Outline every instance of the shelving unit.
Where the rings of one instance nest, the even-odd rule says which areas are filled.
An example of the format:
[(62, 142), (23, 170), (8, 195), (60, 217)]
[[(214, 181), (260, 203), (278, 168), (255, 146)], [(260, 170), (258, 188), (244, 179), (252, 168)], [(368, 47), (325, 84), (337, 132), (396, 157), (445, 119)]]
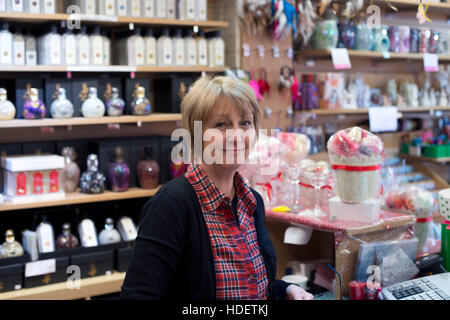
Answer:
[(187, 72), (196, 73), (207, 72), (205, 73), (218, 72), (223, 72), (228, 68), (224, 67), (155, 67), (137, 66), (139, 67), (114, 65), (106, 66), (49, 66), (45, 65), (25, 66), (18, 66), (13, 65), (9, 66), (0, 66), (0, 73), (5, 72), (9, 73), (14, 72), (43, 72), (47, 73), (66, 72), (86, 72), (93, 73), (124, 72), (147, 73), (169, 73), (173, 72), (178, 73), (185, 73)]
[(421, 157), (402, 154), (400, 156), (406, 159), (408, 159), (414, 161), (419, 161), (430, 162), (434, 163), (445, 164), (450, 163), (450, 157), (433, 158), (429, 157), (419, 156)]
[[(309, 112), (318, 115), (336, 115), (343, 114), (347, 115), (358, 114), (368, 114), (368, 108), (360, 108), (358, 109), (322, 109), (306, 110), (303, 112)], [(450, 112), (450, 107), (397, 107), (398, 112), (407, 113), (424, 113), (436, 111)]]

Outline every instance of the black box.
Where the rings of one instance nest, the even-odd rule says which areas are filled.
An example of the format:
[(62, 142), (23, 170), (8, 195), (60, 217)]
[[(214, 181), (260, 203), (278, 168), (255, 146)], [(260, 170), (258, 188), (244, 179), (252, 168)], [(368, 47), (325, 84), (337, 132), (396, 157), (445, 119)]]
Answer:
[(171, 156), (172, 149), (180, 142), (178, 141), (171, 141), (171, 137), (166, 136), (162, 136), (160, 139), (160, 158), (159, 162), (160, 168), (160, 184), (164, 184), (172, 179), (170, 170)]
[[(40, 100), (44, 102), (45, 98), (44, 93), (44, 85), (43, 80), (34, 78), (28, 79), (15, 79), (15, 90), (14, 103), (16, 107), (16, 118), (23, 119), (23, 115), (24, 105), (26, 101), (26, 94), (29, 89), (34, 88), (38, 89), (38, 95)], [(50, 106), (46, 104), (46, 118), (50, 117)]]
[(47, 107), (47, 112), (51, 118), (51, 105), (54, 100), (58, 98), (58, 88), (64, 88), (66, 92), (66, 98), (71, 101), (72, 99), (72, 81), (68, 79), (50, 79), (45, 79), (45, 98), (43, 101)]
[(115, 250), (114, 261), (114, 267), (116, 271), (122, 272), (126, 272), (133, 256), (134, 252), (135, 245), (135, 241), (131, 241), (127, 242), (121, 242), (120, 246), (121, 247)]
[(142, 139), (133, 139), (131, 142), (131, 167), (135, 169), (133, 174), (130, 180), (133, 181), (133, 186), (139, 186), (139, 183), (137, 170), (139, 163), (143, 158), (143, 148), (147, 145), (151, 145), (154, 149), (153, 154), (154, 160), (160, 163), (160, 144), (159, 137), (149, 137)]
[(108, 86), (111, 86), (111, 88), (117, 88), (119, 92), (119, 97), (125, 100), (126, 103), (126, 101), (123, 96), (122, 81), (122, 79), (118, 78), (102, 78), (98, 79), (99, 84), (98, 87), (98, 96), (105, 104), (107, 100), (108, 100), (105, 93), (106, 93)]
[[(109, 166), (113, 161), (115, 150), (117, 146), (121, 146), (124, 151), (124, 159), (130, 168), (130, 183), (129, 187), (136, 187), (136, 179), (133, 180), (131, 177), (136, 175), (136, 168), (132, 167), (131, 162), (131, 144), (130, 140), (122, 139), (117, 139), (111, 140), (101, 140), (89, 142), (89, 153), (93, 153), (98, 155), (99, 163), (99, 170), (104, 174), (107, 179), (106, 187), (110, 189), (109, 179), (108, 174), (109, 170)], [(132, 184), (134, 181), (134, 185)]]
[(114, 267), (113, 266), (114, 254), (114, 250), (107, 250), (103, 251), (99, 251), (74, 255), (71, 256), (71, 265), (76, 265), (80, 267), (81, 273), (81, 279), (86, 278), (105, 275), (113, 271)]
[(81, 110), (82, 105), (84, 100), (88, 98), (89, 88), (92, 87), (98, 88), (98, 79), (76, 79), (72, 81), (72, 97), (71, 101), (74, 106), (74, 117), (82, 117)]
[(0, 259), (0, 293), (10, 291), (19, 290), (23, 288), (24, 264), (30, 261), (30, 254), (24, 254), (24, 255), (17, 257), (6, 258)]
[(156, 80), (154, 83), (155, 101), (154, 111), (162, 113), (180, 113), (180, 106), (183, 96), (188, 92), (189, 88), (196, 79), (193, 77), (187, 77), (169, 76), (171, 77)]
[(22, 153), (27, 155), (30, 154), (36, 154), (38, 151), (43, 154), (55, 154), (56, 151), (54, 142), (40, 142), (36, 143), (26, 143), (22, 144)]
[(146, 97), (150, 100), (150, 83), (149, 79), (145, 78), (137, 78), (135, 79), (125, 79), (125, 94), (122, 98), (126, 103), (127, 107), (126, 110), (126, 114), (131, 114), (130, 106), (132, 101), (134, 100), (134, 93), (137, 88), (137, 87), (141, 86), (145, 88), (145, 93)]
[(75, 161), (78, 165), (80, 169), (81, 173), (85, 171), (87, 167), (87, 156), (89, 155), (88, 148), (88, 141), (86, 140), (73, 140), (71, 141), (60, 141), (56, 142), (56, 153), (59, 155), (63, 154), (62, 153), (62, 149), (65, 147), (72, 147), (74, 148), (76, 153), (76, 157)]
[[(69, 265), (69, 256), (63, 257), (54, 257), (56, 265), (56, 272), (48, 274), (30, 277), (24, 277), (24, 287), (29, 288), (47, 285), (67, 281), (68, 276), (67, 272), (67, 268)], [(40, 260), (51, 259), (50, 257), (40, 254)]]

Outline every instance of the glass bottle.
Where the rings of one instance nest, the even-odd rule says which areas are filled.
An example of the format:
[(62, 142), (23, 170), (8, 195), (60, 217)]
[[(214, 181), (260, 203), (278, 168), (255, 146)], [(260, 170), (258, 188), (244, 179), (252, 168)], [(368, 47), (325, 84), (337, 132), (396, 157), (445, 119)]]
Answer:
[(3, 65), (11, 65), (13, 62), (13, 36), (9, 30), (9, 24), (7, 23), (2, 23), (0, 29), (0, 41), (1, 45), (0, 64)]
[(197, 64), (197, 44), (193, 36), (193, 31), (189, 29), (190, 30), (187, 30), (184, 38), (185, 56), (185, 66), (191, 67), (195, 67)]
[(105, 222), (105, 228), (100, 232), (99, 237), (99, 243), (102, 245), (116, 243), (121, 242), (121, 238), (120, 234), (114, 227), (114, 222), (112, 218), (107, 218)]
[(25, 65), (25, 41), (24, 37), (21, 33), (21, 32), (20, 28), (16, 26), (15, 28), (15, 32), (13, 36), (13, 64), (16, 65)]
[(69, 193), (74, 192), (77, 190), (80, 180), (80, 170), (78, 166), (75, 161), (76, 156), (75, 151), (73, 147), (64, 147), (62, 151), (62, 155), (65, 161), (65, 166), (62, 172), (62, 185), (65, 192)]
[(197, 0), (185, 0), (184, 3), (185, 4), (184, 13), (186, 20), (197, 20), (196, 16), (195, 1)]
[(389, 28), (390, 44), (390, 51), (393, 52), (398, 53), (400, 50), (400, 36), (399, 27), (397, 26), (392, 26)]
[(155, 0), (143, 0), (142, 9), (143, 17), (148, 18), (155, 18)]
[(70, 223), (64, 223), (62, 227), (62, 234), (61, 234), (57, 237), (56, 244), (56, 248), (59, 249), (65, 249), (74, 248), (79, 246), (79, 241), (77, 237), (71, 233), (71, 227)]
[(145, 65), (150, 66), (156, 66), (157, 64), (157, 47), (156, 40), (153, 33), (153, 29), (148, 29), (146, 33), (146, 35), (144, 39), (145, 45), (145, 57), (146, 55), (145, 61)]
[(172, 38), (173, 47), (173, 51), (174, 65), (178, 67), (183, 67), (185, 64), (185, 48), (184, 41), (182, 37), (182, 34), (181, 29), (176, 29)]
[(167, 14), (167, 19), (175, 19), (176, 17), (176, 0), (167, 0), (166, 6)]
[(107, 65), (111, 65), (111, 42), (109, 37), (109, 33), (105, 30), (102, 31), (103, 45), (103, 53), (104, 51), (103, 60), (103, 64), (109, 66)]
[(214, 54), (212, 58), (210, 58), (214, 60), (214, 66), (217, 67), (223, 67), (225, 64), (225, 45), (224, 41), (221, 37), (221, 32), (219, 31), (215, 31), (212, 36), (213, 36), (212, 40), (214, 49), (213, 50)]
[(156, 10), (156, 18), (165, 19), (167, 18), (167, 14), (166, 1), (158, 0), (156, 2), (155, 0)]
[(83, 219), (80, 223), (78, 227), (78, 231), (80, 238), (80, 242), (82, 247), (94, 247), (98, 246), (98, 242), (96, 228), (94, 222), (90, 219)]
[(135, 225), (133, 221), (130, 217), (124, 216), (119, 221), (117, 225), (117, 228), (120, 233), (121, 237), (123, 241), (132, 241), (136, 239), (137, 235), (137, 230)]
[(90, 50), (91, 48), (90, 57), (91, 59), (90, 64), (93, 65), (103, 65), (104, 59), (103, 42), (103, 38), (101, 34), (101, 27), (97, 26), (96, 25), (93, 32), (90, 36)]
[(97, 90), (95, 87), (91, 87), (90, 89), (89, 87), (89, 95), (88, 99), (85, 100), (82, 105), (81, 112), (84, 117), (91, 118), (96, 118), (103, 117), (105, 113), (105, 106), (103, 102), (97, 97)]
[(28, 27), (27, 32), (27, 33), (25, 37), (25, 61), (26, 65), (36, 65), (37, 63), (37, 45), (35, 37), (32, 34), (30, 29)]
[(335, 11), (330, 7), (324, 14), (322, 21), (318, 21), (316, 22), (312, 37), (313, 45), (315, 49), (325, 49), (327, 50), (336, 47), (338, 42), (338, 34), (337, 19)]
[(125, 104), (124, 100), (119, 97), (119, 92), (117, 88), (112, 88), (111, 98), (106, 101), (106, 105), (107, 111), (108, 116), (119, 116), (123, 115)]
[(124, 156), (124, 151), (122, 147), (119, 146), (115, 148), (114, 162), (110, 164), (109, 169), (109, 183), (112, 191), (117, 192), (123, 192), (128, 190), (130, 179), (130, 170), (129, 166), (125, 163)]
[(399, 52), (404, 53), (409, 53), (410, 49), (410, 27), (408, 26), (399, 26)]
[(54, 118), (71, 118), (73, 115), (74, 111), (74, 107), (72, 103), (66, 98), (66, 92), (65, 88), (59, 88), (58, 91), (58, 95), (57, 99), (53, 101), (50, 108), (51, 116)]
[(196, 8), (196, 19), (200, 21), (206, 21), (207, 19), (207, 9), (208, 7), (207, 0), (196, 0), (195, 6)]
[(383, 52), (388, 52), (390, 49), (390, 41), (388, 33), (388, 27), (386, 26), (381, 26), (372, 29), (373, 33), (373, 38), (372, 51)]
[(415, 28), (412, 28), (410, 31), (410, 52), (413, 53), (418, 53), (419, 51), (419, 30)]
[(440, 40), (440, 35), (438, 31), (434, 30), (431, 33), (429, 44), (429, 53), (434, 53), (434, 54), (438, 53), (439, 42)]
[(24, 252), (22, 246), (19, 242), (15, 240), (15, 238), (13, 230), (7, 230), (5, 234), (5, 240), (6, 240), (1, 247), (1, 257), (4, 258), (22, 256)]
[(356, 36), (355, 27), (353, 23), (349, 21), (344, 21), (339, 23), (338, 22), (339, 37), (338, 44), (338, 48), (342, 48), (353, 49), (355, 45), (355, 38)]
[(427, 53), (429, 49), (429, 45), (431, 34), (431, 33), (430, 29), (421, 29), (419, 35), (419, 52), (422, 53)]
[[(169, 36), (169, 29), (165, 28), (162, 33), (157, 42), (158, 57), (157, 58), (158, 66), (163, 66), (168, 67), (172, 66), (173, 62), (173, 47), (172, 40)], [(161, 2), (163, 1), (157, 1), (159, 2), (157, 3)]]
[(7, 90), (3, 88), (0, 88), (0, 120), (10, 120), (14, 119), (16, 112), (16, 111), (15, 107), (13, 103), (7, 99)]
[(91, 53), (90, 46), (90, 39), (88, 35), (87, 34), (87, 29), (86, 25), (82, 24), (80, 32), (77, 36), (77, 64), (79, 65), (86, 66), (90, 64), (90, 57)]
[(147, 115), (151, 114), (152, 110), (152, 108), (149, 99), (146, 98), (145, 93), (145, 88), (141, 86), (139, 87), (138, 87), (135, 93), (135, 98), (131, 103), (130, 107), (132, 115)]
[(105, 182), (106, 178), (102, 172), (98, 170), (98, 157), (94, 154), (90, 154), (87, 159), (87, 169), (82, 175), (80, 180), (80, 184), (81, 192), (89, 194), (99, 194), (104, 192), (105, 188)]
[(200, 66), (208, 66), (208, 46), (206, 38), (203, 30), (200, 30), (197, 34), (197, 40), (196, 38), (197, 44), (197, 59), (198, 57), (197, 65)]
[(117, 16), (127, 16), (128, 14), (127, 0), (117, 0), (117, 6), (116, 4), (117, 10)]
[(63, 65), (76, 65), (77, 61), (77, 40), (72, 30), (68, 29), (67, 29), (65, 34), (62, 37), (62, 47)]
[(366, 51), (371, 50), (372, 46), (373, 38), (372, 31), (364, 20), (359, 20), (361, 21), (357, 22), (355, 27), (356, 29), (355, 49), (357, 50), (361, 50)]
[(141, 34), (141, 29), (136, 27), (133, 33), (127, 40), (127, 48), (126, 46), (127, 54), (127, 61), (128, 65), (139, 66), (143, 66), (145, 63), (145, 46), (144, 39)]
[(40, 119), (45, 118), (46, 112), (46, 108), (44, 104), (40, 99), (39, 101), (38, 91), (36, 88), (32, 88), (31, 87), (29, 96), (24, 105), (23, 115), (25, 119)]
[(36, 234), (38, 246), (39, 253), (46, 253), (55, 251), (55, 244), (54, 233), (53, 228), (51, 224), (47, 222), (47, 220), (45, 216), (43, 216), (42, 221), (38, 226), (36, 229)]
[(139, 162), (137, 170), (138, 170), (138, 174), (139, 184), (141, 188), (146, 189), (155, 189), (158, 185), (160, 169), (158, 163), (154, 160), (153, 153), (153, 147), (149, 146), (144, 146), (144, 158)]
[(62, 65), (62, 60), (61, 35), (59, 34), (57, 25), (53, 25), (49, 27), (49, 31), (39, 38), (38, 45), (38, 63), (45, 65)]

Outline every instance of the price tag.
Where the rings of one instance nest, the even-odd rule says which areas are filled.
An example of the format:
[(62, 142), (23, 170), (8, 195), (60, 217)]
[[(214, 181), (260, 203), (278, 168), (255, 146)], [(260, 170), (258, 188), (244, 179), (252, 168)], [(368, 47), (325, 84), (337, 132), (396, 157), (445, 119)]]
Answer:
[(370, 131), (375, 132), (381, 132), (396, 131), (397, 129), (398, 121), (397, 123), (398, 117), (398, 112), (396, 107), (371, 107), (367, 110), (369, 110), (369, 119)]
[(57, 272), (56, 271), (56, 260), (54, 259), (47, 259), (49, 260), (44, 260), (40, 261), (30, 262), (25, 265), (25, 277), (31, 277), (48, 274)]
[(390, 53), (389, 51), (386, 51), (382, 52), (382, 57), (385, 59), (390, 59), (391, 57)]
[(439, 62), (438, 61), (438, 56), (437, 54), (425, 53), (423, 57), (424, 64), (424, 68), (426, 72), (437, 72), (439, 71), (438, 66)]
[(314, 67), (315, 65), (315, 61), (313, 60), (306, 60), (305, 64), (306, 64), (307, 67)]
[(244, 57), (250, 57), (250, 46), (247, 44), (243, 44), (243, 53)]
[(280, 50), (278, 46), (276, 45), (272, 47), (273, 55), (274, 58), (280, 58)]
[(257, 48), (258, 52), (258, 56), (261, 58), (264, 58), (265, 54), (265, 49), (263, 45), (258, 45)]
[(332, 48), (331, 51), (332, 61), (335, 69), (350, 69), (351, 65), (347, 49), (345, 48)]

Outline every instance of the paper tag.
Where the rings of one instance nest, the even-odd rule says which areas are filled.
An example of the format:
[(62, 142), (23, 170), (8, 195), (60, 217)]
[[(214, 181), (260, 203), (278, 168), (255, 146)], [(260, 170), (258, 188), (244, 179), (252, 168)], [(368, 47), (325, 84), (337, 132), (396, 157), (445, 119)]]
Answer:
[(391, 57), (390, 53), (389, 51), (386, 51), (382, 52), (382, 57), (385, 59), (390, 59)]
[(438, 56), (437, 54), (425, 53), (423, 57), (424, 64), (424, 68), (426, 72), (437, 72), (439, 71), (438, 66), (439, 62), (438, 61)]
[(371, 107), (367, 110), (369, 110), (369, 117), (370, 131), (375, 132), (379, 132), (396, 131), (397, 129), (398, 121), (397, 123), (398, 117), (398, 112), (396, 107)]
[(258, 56), (261, 58), (263, 58), (265, 55), (265, 50), (264, 45), (258, 45), (257, 48), (258, 52)]
[(246, 57), (250, 57), (250, 46), (247, 44), (243, 44), (243, 56)]
[(315, 61), (313, 60), (306, 60), (305, 65), (306, 63), (306, 66), (310, 67), (314, 67), (315, 65)]
[(350, 58), (349, 60), (348, 50), (345, 48), (332, 48), (331, 51), (332, 61), (335, 69), (350, 69), (351, 67)]
[(278, 46), (276, 45), (272, 47), (273, 55), (274, 58), (280, 58), (280, 50)]
[(288, 48), (286, 54), (287, 58), (292, 59), (293, 57), (293, 50), (292, 48)]
[(31, 277), (48, 274), (57, 272), (56, 271), (56, 260), (54, 259), (47, 259), (49, 260), (44, 260), (40, 261), (30, 262), (25, 265), (25, 277)]

